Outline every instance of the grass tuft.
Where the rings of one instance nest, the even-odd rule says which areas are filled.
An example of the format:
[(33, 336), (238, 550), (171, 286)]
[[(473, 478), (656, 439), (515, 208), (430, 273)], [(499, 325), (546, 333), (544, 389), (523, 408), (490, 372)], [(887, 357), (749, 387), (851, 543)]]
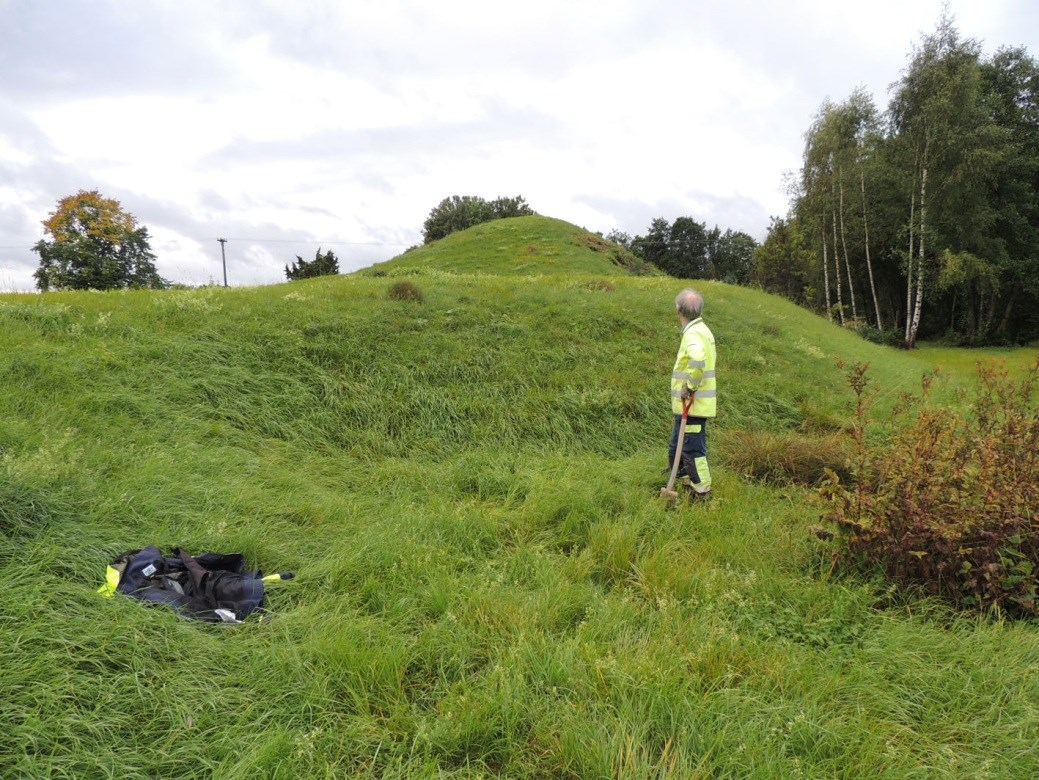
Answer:
[(388, 288), (387, 295), (389, 299), (397, 301), (410, 301), (420, 303), (424, 301), (424, 295), (419, 287), (410, 281), (401, 281), (395, 283)]
[(847, 434), (813, 435), (788, 430), (779, 432), (742, 430), (730, 432), (725, 436), (724, 461), (728, 467), (745, 477), (780, 486), (790, 485), (817, 486), (827, 479), (827, 472), (835, 473), (845, 480), (849, 475), (854, 450)]

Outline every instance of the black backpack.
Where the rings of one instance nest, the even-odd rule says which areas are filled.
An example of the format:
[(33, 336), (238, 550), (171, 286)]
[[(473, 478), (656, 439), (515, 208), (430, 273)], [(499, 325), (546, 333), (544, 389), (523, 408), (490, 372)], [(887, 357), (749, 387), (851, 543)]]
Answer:
[[(114, 591), (145, 601), (167, 605), (188, 617), (204, 621), (237, 623), (264, 605), (264, 578), (261, 571), (243, 572), (244, 558), (240, 553), (229, 554), (205, 553), (195, 558), (180, 548), (172, 548), (172, 556), (164, 556), (159, 548), (150, 545), (144, 549), (127, 551), (110, 563), (109, 584), (119, 575)], [(270, 575), (267, 579), (290, 579), (292, 573)], [(101, 592), (112, 592), (109, 586), (103, 586)]]

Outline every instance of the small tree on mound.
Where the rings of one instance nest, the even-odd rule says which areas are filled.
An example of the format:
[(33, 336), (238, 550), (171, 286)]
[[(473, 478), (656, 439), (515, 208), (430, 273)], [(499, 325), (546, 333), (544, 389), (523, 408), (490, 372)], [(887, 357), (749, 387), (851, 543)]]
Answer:
[[(997, 609), (1016, 614), (1039, 615), (1039, 413), (1036, 406), (1039, 360), (1024, 380), (1014, 383), (1005, 368), (979, 367), (980, 385), (973, 408), (964, 414), (924, 404), (915, 418), (878, 448), (866, 444), (868, 406), (866, 366), (860, 364), (849, 371), (849, 380), (858, 400), (853, 436), (856, 444), (855, 484), (847, 489), (834, 474), (822, 491), (831, 504), (828, 519), (837, 525), (839, 554), (868, 566), (874, 566), (899, 583), (915, 585), (958, 606)], [(903, 406), (920, 408), (924, 398), (907, 398)], [(923, 397), (931, 380), (925, 377)]]
[(293, 280), (316, 277), (324, 275), (335, 275), (339, 273), (338, 261), (331, 250), (323, 253), (319, 247), (313, 261), (306, 261), (300, 256), (296, 256), (297, 262), (285, 266), (285, 272), (288, 280)]
[(478, 196), (459, 196), (455, 195), (444, 199), (431, 211), (423, 226), (423, 241), (427, 244), (453, 233), (486, 222), (503, 218), (534, 215), (535, 213), (522, 196), (498, 198), (490, 202)]

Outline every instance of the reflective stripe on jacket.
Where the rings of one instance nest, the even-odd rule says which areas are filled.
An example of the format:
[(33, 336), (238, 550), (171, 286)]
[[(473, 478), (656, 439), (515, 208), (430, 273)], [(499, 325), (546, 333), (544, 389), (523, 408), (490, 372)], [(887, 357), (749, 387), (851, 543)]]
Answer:
[(675, 414), (682, 414), (682, 405), (681, 394), (684, 387), (688, 387), (695, 392), (694, 402), (689, 412), (689, 416), (711, 418), (716, 417), (716, 352), (714, 336), (701, 317), (686, 324), (682, 331), (682, 337), (672, 375), (671, 387), (672, 409)]

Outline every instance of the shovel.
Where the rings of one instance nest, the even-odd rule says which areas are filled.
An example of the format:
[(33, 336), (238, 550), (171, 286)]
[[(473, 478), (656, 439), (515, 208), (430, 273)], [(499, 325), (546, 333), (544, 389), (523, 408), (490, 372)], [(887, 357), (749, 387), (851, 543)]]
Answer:
[(678, 494), (673, 488), (681, 460), (687, 423), (688, 414), (694, 399), (694, 394), (691, 394), (688, 399), (683, 399), (682, 406), (682, 415), (674, 460), (669, 479), (666, 487), (661, 488), (660, 494), (660, 498), (670, 502), (676, 502), (678, 499)]

